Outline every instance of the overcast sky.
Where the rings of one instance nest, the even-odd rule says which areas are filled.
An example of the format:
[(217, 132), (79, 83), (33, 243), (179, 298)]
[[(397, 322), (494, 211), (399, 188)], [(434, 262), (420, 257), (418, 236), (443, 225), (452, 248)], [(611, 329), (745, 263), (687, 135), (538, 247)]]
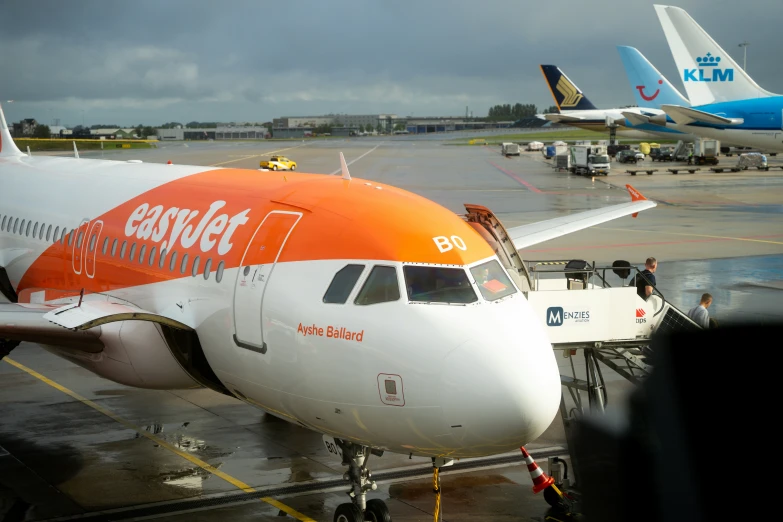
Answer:
[[(611, 108), (635, 103), (615, 45), (635, 46), (680, 89), (684, 91), (651, 0), (542, 1), (502, 0), (228, 0), (224, 2), (196, 0), (58, 1), (0, 0), (0, 96), (9, 122), (31, 117), (47, 124), (58, 117), (63, 125), (82, 124), (155, 125), (170, 121), (268, 121), (275, 117), (297, 115), (391, 113), (403, 116), (463, 116), (467, 105), (475, 116), (485, 116), (490, 106), (500, 103), (534, 103), (541, 110), (554, 103), (537, 65), (558, 64), (598, 108)], [(783, 0), (682, 0), (675, 4), (685, 9), (741, 65), (743, 40), (749, 41), (747, 71), (764, 89), (783, 93), (783, 63), (781, 59)]]

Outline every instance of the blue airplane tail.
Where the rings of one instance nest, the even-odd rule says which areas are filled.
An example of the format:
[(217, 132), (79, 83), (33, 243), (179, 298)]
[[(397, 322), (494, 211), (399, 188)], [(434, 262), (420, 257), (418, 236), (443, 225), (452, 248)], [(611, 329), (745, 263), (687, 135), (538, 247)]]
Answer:
[(636, 48), (625, 46), (617, 46), (638, 106), (658, 109), (663, 105), (674, 105), (690, 107), (690, 103)]
[(540, 65), (540, 67), (554, 99), (557, 107), (561, 110), (595, 110), (596, 108), (584, 95), (580, 89), (556, 66), (552, 65)]

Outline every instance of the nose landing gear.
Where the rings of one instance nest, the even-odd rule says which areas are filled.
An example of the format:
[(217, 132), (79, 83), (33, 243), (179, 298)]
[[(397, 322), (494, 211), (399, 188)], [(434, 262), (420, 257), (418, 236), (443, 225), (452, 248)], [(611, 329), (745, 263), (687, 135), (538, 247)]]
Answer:
[(383, 500), (377, 499), (366, 500), (366, 491), (376, 490), (377, 486), (366, 464), (371, 453), (381, 457), (384, 452), (353, 443), (335, 439), (335, 443), (342, 449), (343, 465), (349, 465), (348, 471), (344, 474), (343, 478), (351, 483), (351, 488), (348, 492), (352, 502), (339, 505), (335, 511), (334, 522), (391, 522), (391, 516), (388, 508)]

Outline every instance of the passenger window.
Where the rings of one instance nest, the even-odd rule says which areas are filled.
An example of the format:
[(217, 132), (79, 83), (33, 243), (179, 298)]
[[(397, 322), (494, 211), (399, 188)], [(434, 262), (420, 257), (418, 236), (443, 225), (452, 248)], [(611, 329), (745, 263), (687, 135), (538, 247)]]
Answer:
[(120, 254), (120, 259), (124, 259), (125, 257), (126, 249), (127, 245), (127, 241), (123, 241)]
[(76, 246), (77, 250), (81, 248), (84, 235), (84, 231), (80, 231), (78, 235)]
[(143, 264), (145, 260), (146, 246), (147, 245), (142, 245), (139, 253), (138, 262), (141, 264)]
[(424, 266), (404, 266), (403, 271), (409, 301), (464, 304), (478, 301), (478, 299), (464, 269)]
[(160, 253), (160, 257), (158, 265), (159, 269), (163, 269), (167, 252), (168, 251), (164, 248), (163, 248)]
[(89, 245), (89, 251), (92, 252), (96, 249), (95, 248), (97, 240), (97, 236), (93, 234), (91, 237)]
[(216, 282), (220, 283), (222, 279), (224, 270), (224, 261), (220, 261), (217, 268), (216, 273)]
[(109, 239), (110, 238), (106, 237), (103, 244), (102, 249), (102, 254), (105, 255), (106, 255), (108, 249)]
[(32, 234), (33, 240), (37, 235), (39, 223), (37, 222), (35, 222), (35, 224), (33, 228), (33, 232)]
[(149, 266), (153, 266), (155, 261), (156, 261), (156, 248), (157, 247), (153, 246), (150, 252), (149, 261)]
[(13, 228), (13, 233), (16, 233), (18, 228), (19, 218), (15, 218)]
[(400, 296), (396, 268), (388, 266), (374, 266), (362, 288), (356, 298), (354, 303), (358, 305), (368, 305), (399, 300)]
[(136, 243), (134, 242), (131, 247), (129, 256), (129, 260), (132, 262), (136, 261), (135, 260), (136, 247)]
[(76, 231), (72, 229), (68, 234), (67, 246), (72, 246), (74, 238), (75, 232)]
[[(52, 236), (52, 224), (48, 225), (46, 232), (46, 241), (49, 242)], [(56, 238), (56, 234), (55, 232), (55, 236)]]
[(505, 271), (496, 260), (492, 260), (472, 268), (470, 270), (478, 285), (483, 298), (489, 301), (493, 301), (517, 292)]
[(180, 270), (182, 274), (185, 274), (188, 264), (188, 258), (189, 256), (186, 252), (183, 256), (181, 264)]
[(64, 244), (67, 231), (65, 227), (64, 226), (61, 230), (59, 239), (61, 244)]
[(24, 231), (26, 220), (24, 219), (22, 219), (21, 225), (19, 229), (20, 236), (21, 235), (25, 232)]
[(28, 221), (27, 226), (25, 232), (25, 236), (29, 237), (30, 235), (30, 230), (32, 223), (32, 221)]
[(173, 250), (171, 257), (170, 263), (169, 266), (169, 270), (173, 272), (174, 271), (176, 266), (177, 252)]
[(2, 224), (0, 226), (0, 230), (5, 230), (6, 225), (8, 218), (8, 216), (4, 216), (2, 220)]
[(212, 259), (208, 258), (205, 264), (204, 273), (204, 279), (207, 281), (211, 272)]
[(333, 278), (323, 297), (323, 302), (333, 304), (345, 304), (351, 292), (356, 284), (366, 265), (354, 264), (349, 264), (339, 270)]
[(200, 256), (196, 256), (194, 259), (192, 269), (192, 274), (191, 272), (192, 277), (194, 277), (199, 273)]
[(111, 252), (111, 256), (114, 257), (116, 254), (116, 252), (118, 244), (118, 239), (115, 239), (112, 244)]

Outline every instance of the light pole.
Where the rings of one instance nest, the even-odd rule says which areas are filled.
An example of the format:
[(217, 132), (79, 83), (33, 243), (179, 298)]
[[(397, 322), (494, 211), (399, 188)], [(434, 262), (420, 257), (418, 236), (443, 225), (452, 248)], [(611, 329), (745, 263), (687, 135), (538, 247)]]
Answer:
[(739, 47), (742, 47), (744, 51), (743, 62), (743, 71), (744, 69), (747, 73), (746, 65), (747, 47), (750, 43), (746, 41), (745, 41), (741, 43), (740, 42)]

